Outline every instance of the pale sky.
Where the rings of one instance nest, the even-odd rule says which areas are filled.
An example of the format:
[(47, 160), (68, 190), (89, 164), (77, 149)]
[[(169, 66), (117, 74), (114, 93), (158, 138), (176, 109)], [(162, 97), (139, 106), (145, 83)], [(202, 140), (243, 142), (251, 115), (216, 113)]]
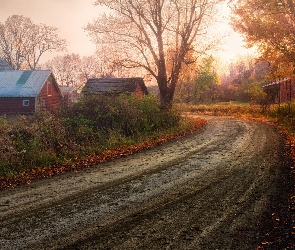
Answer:
[(31, 19), (36, 25), (41, 23), (58, 28), (60, 37), (68, 41), (68, 53), (79, 53), (81, 56), (94, 54), (95, 46), (90, 40), (90, 38), (82, 28), (98, 16), (101, 9), (101, 6), (93, 6), (94, 0), (0, 0), (0, 22), (4, 23), (8, 17), (16, 14), (31, 18)]
[(246, 55), (253, 54), (256, 52), (256, 48), (246, 48), (246, 44), (243, 39), (242, 35), (234, 31), (230, 24), (230, 8), (226, 4), (222, 4), (224, 5), (219, 9), (219, 14), (217, 19), (217, 23), (211, 29), (214, 31), (211, 33), (217, 33), (223, 38), (221, 42), (220, 49), (221, 50), (217, 51), (216, 57), (220, 57), (220, 59), (228, 63), (236, 58), (236, 57)]
[[(31, 18), (32, 21), (37, 24), (43, 23), (47, 25), (57, 27), (59, 31), (59, 36), (68, 41), (68, 53), (77, 53), (81, 56), (90, 55), (94, 53), (95, 49), (95, 45), (91, 42), (90, 38), (83, 29), (87, 24), (98, 17), (100, 12), (103, 11), (102, 7), (92, 5), (96, 0), (0, 0), (0, 22), (4, 23), (9, 16), (16, 14)], [(229, 27), (227, 18), (229, 13), (229, 10), (225, 8), (220, 16), (221, 22), (216, 27), (221, 34), (229, 34), (224, 41), (225, 43), (222, 47), (222, 51), (218, 53), (219, 57), (226, 61), (233, 59), (237, 55), (242, 55), (248, 53), (249, 50), (246, 50), (243, 46), (241, 35), (233, 32), (231, 28)], [(41, 62), (50, 59), (55, 55), (43, 54)]]

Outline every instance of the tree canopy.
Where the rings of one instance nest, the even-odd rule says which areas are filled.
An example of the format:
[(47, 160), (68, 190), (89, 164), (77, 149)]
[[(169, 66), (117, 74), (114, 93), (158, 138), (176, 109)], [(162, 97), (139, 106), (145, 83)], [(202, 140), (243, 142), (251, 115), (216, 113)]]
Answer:
[(216, 92), (215, 94), (216, 87), (219, 83), (219, 79), (215, 71), (213, 66), (214, 58), (211, 56), (202, 59), (202, 63), (199, 67), (198, 77), (196, 78), (195, 93), (196, 103), (207, 101), (212, 101), (215, 97), (216, 99)]
[[(267, 59), (271, 64), (274, 70), (278, 71), (278, 69), (293, 70), (295, 62), (295, 21), (294, 0), (239, 0), (241, 1), (236, 1), (234, 9), (234, 15), (232, 21), (234, 28), (239, 32), (243, 34), (246, 41), (249, 46), (257, 45), (262, 54), (263, 58)], [(283, 74), (287, 72), (286, 71), (281, 73)]]
[(43, 54), (48, 51), (63, 51), (66, 47), (66, 41), (58, 37), (57, 28), (42, 24), (38, 25), (33, 23), (31, 19), (20, 15), (13, 15), (8, 18), (4, 24), (0, 23), (0, 56), (4, 59), (16, 70), (24, 68), (36, 69), (38, 63)]
[[(109, 14), (105, 14), (85, 28), (97, 45), (108, 44), (110, 53), (120, 54), (120, 62), (123, 66), (131, 68), (138, 67), (145, 69), (148, 73), (156, 79), (159, 88), (162, 107), (170, 107), (172, 103), (176, 85), (179, 79), (179, 75), (187, 53), (195, 48), (201, 49), (201, 44), (204, 43), (204, 34), (214, 12), (214, 7), (223, 0), (140, 0), (134, 1), (130, 0), (97, 0), (94, 4), (99, 5), (107, 6), (110, 10)], [(169, 67), (166, 65), (169, 60)]]

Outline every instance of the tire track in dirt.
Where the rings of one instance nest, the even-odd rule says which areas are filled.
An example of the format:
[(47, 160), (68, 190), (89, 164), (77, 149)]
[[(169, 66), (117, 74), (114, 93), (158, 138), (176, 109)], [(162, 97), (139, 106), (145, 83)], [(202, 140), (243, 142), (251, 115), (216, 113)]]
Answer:
[(287, 191), (281, 186), (286, 182), (286, 165), (283, 159), (283, 138), (272, 128), (264, 124), (231, 118), (210, 118), (207, 126), (194, 134), (141, 153), (109, 162), (81, 172), (65, 174), (49, 180), (42, 180), (27, 186), (1, 192), (0, 203), (0, 249), (253, 249), (260, 243), (263, 232), (263, 222), (277, 202), (284, 203), (282, 193)]

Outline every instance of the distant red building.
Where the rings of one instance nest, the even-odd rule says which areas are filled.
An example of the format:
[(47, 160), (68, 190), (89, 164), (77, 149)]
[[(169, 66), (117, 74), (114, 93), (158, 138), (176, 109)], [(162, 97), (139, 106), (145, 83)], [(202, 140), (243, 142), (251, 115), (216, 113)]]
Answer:
[(61, 92), (51, 71), (47, 70), (27, 70), (23, 71), (15, 70), (7, 70), (3, 71), (0, 71), (0, 114), (31, 114), (44, 109), (51, 111), (55, 111), (61, 107), (63, 103), (63, 98)]
[(146, 86), (143, 80), (144, 79), (139, 77), (135, 77), (133, 78), (92, 78), (88, 80), (85, 86), (82, 91), (83, 94), (115, 94), (115, 95), (124, 93), (129, 94), (131, 94), (138, 97), (142, 97), (149, 94)]
[(77, 89), (75, 87), (71, 86), (59, 86), (59, 88), (62, 94), (63, 98), (63, 102), (65, 106), (69, 106), (76, 102), (79, 98), (79, 94), (77, 93)]
[(295, 76), (291, 76), (293, 77), (286, 78), (283, 80), (277, 81), (263, 86), (264, 91), (265, 91), (270, 99), (271, 103), (277, 103), (275, 104), (286, 103), (290, 103), (295, 100)]

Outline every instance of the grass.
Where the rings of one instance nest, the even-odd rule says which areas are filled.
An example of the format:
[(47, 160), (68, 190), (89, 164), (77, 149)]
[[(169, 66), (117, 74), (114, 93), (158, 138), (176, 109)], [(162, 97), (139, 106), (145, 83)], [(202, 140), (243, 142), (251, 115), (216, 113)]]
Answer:
[(89, 165), (94, 164), (97, 157), (113, 150), (131, 147), (135, 150), (133, 145), (143, 145), (147, 142), (157, 144), (159, 139), (163, 141), (174, 138), (190, 130), (195, 126), (195, 122), (183, 118), (177, 110), (161, 111), (159, 101), (153, 96), (141, 99), (130, 96), (104, 96), (100, 97), (92, 96), (81, 100), (80, 102), (58, 114), (44, 112), (31, 116), (12, 116), (0, 118), (0, 177), (5, 179), (21, 178), (23, 173), (40, 172), (43, 176), (47, 176), (46, 169), (51, 173), (63, 172), (66, 166), (70, 166), (69, 169), (84, 165), (78, 162), (85, 162)]
[(222, 103), (218, 103), (206, 105), (200, 104), (202, 105), (178, 105), (178, 109), (183, 111), (184, 112), (191, 112), (197, 114), (209, 115), (220, 116), (244, 116), (259, 117), (263, 116), (265, 112), (263, 109), (260, 105), (251, 105), (250, 103), (230, 102), (220, 102)]
[[(160, 110), (156, 99), (149, 97), (149, 99), (139, 100), (128, 97), (121, 97), (116, 101), (112, 98), (113, 106), (107, 106), (109, 100), (105, 99), (101, 100), (91, 99), (86, 100), (62, 114), (56, 116), (49, 113), (39, 113), (34, 116), (17, 116), (0, 118), (0, 177), (11, 179), (18, 178), (26, 173), (29, 177), (31, 172), (39, 172), (43, 176), (49, 176), (53, 173), (63, 172), (65, 168), (71, 170), (81, 166), (94, 164), (101, 159), (101, 155), (105, 155), (104, 159), (128, 152), (135, 152), (180, 136), (204, 124), (203, 120), (193, 121), (180, 115), (181, 112), (210, 115), (258, 118), (266, 118), (274, 122), (279, 123), (288, 131), (295, 133), (295, 105), (291, 106), (291, 114), (288, 107), (282, 107), (273, 106), (268, 110), (264, 110), (258, 105), (251, 105), (247, 103), (226, 102), (208, 105), (178, 105), (176, 109), (168, 113)], [(92, 107), (98, 107), (94, 113)]]

